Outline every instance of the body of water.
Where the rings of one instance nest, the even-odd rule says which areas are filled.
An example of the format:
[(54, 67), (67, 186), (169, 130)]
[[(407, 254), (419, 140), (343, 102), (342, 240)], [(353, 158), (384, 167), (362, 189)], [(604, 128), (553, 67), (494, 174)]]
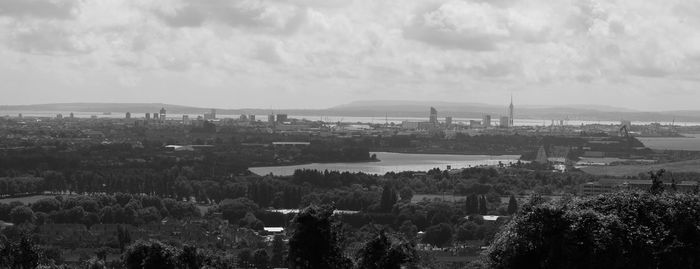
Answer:
[(683, 150), (700, 151), (700, 134), (682, 134), (687, 137), (637, 137), (645, 146), (652, 149), (665, 150)]
[(270, 173), (283, 176), (293, 174), (296, 169), (310, 169), (336, 171), (361, 172), (369, 174), (378, 174), (382, 175), (388, 172), (415, 171), (427, 171), (434, 168), (446, 169), (449, 164), (454, 169), (471, 167), (485, 165), (497, 165), (499, 161), (506, 164), (510, 162), (517, 162), (520, 156), (516, 155), (463, 155), (441, 154), (413, 154), (381, 152), (373, 152), (380, 161), (376, 162), (332, 163), (316, 163), (300, 165), (284, 166), (254, 167), (249, 169), (254, 173), (261, 175), (266, 175)]

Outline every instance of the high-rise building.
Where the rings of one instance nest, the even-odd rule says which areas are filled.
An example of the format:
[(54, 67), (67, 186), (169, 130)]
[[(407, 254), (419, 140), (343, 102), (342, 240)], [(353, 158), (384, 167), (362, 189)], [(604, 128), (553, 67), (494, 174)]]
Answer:
[(510, 126), (514, 126), (514, 111), (513, 98), (511, 93), (511, 101), (509, 107), (509, 118), (508, 125)]
[(150, 120), (151, 118), (151, 114), (149, 113), (145, 113), (145, 118), (146, 120)]
[(470, 120), (469, 123), (470, 128), (476, 128), (481, 126), (482, 125), (480, 121), (476, 120)]
[(256, 117), (255, 116), (257, 115), (252, 114), (251, 113), (248, 117), (251, 122), (252, 122), (256, 121)]
[(18, 118), (21, 118), (19, 119), (23, 118), (23, 117), (22, 113), (19, 113), (18, 116)]
[(59, 119), (63, 119), (63, 115), (61, 114), (57, 114), (56, 118)]
[(70, 119), (74, 119), (74, 113), (71, 112), (69, 116)]
[(153, 113), (153, 119), (155, 120), (159, 119), (159, 113)]
[(445, 118), (445, 124), (448, 126), (452, 124), (452, 118), (453, 117), (449, 116)]
[(187, 115), (182, 115), (182, 123), (185, 124), (189, 122), (189, 116)]
[(161, 120), (165, 120), (166, 118), (166, 110), (163, 108), (161, 108), (160, 113), (160, 118)]
[(482, 125), (484, 127), (490, 127), (491, 125), (491, 115), (485, 115), (483, 116)]
[(499, 126), (502, 128), (509, 128), (510, 126), (510, 121), (509, 117), (505, 116), (504, 116), (500, 118), (499, 122)]
[(275, 115), (273, 114), (269, 114), (268, 117), (268, 123), (274, 123), (275, 121)]
[(125, 118), (128, 119), (132, 118), (131, 117), (131, 113), (130, 112), (126, 112)]
[(247, 121), (248, 119), (246, 115), (245, 114), (241, 114), (239, 117), (239, 120), (243, 121)]
[(217, 110), (213, 109), (209, 112), (205, 112), (204, 115), (204, 119), (207, 120), (212, 120), (216, 118), (216, 111)]
[(437, 115), (437, 111), (434, 107), (430, 107), (430, 111), (429, 122), (435, 125), (439, 124), (438, 123)]

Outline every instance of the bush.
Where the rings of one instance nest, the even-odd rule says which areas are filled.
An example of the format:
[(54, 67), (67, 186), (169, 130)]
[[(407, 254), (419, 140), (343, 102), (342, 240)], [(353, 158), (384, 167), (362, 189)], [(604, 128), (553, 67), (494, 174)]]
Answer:
[(556, 203), (552, 202), (546, 203), (536, 202), (524, 205), (521, 211), (496, 237), (488, 252), (493, 268), (697, 268), (700, 264), (700, 198), (687, 194), (662, 194), (654, 195), (644, 192), (621, 192), (602, 196), (577, 198)]

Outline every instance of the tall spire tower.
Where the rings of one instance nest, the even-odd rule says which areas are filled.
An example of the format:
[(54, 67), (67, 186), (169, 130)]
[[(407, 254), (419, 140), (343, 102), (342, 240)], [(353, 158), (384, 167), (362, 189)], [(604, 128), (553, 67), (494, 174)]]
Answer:
[(511, 92), (511, 101), (509, 107), (509, 126), (514, 126), (514, 113), (513, 96)]

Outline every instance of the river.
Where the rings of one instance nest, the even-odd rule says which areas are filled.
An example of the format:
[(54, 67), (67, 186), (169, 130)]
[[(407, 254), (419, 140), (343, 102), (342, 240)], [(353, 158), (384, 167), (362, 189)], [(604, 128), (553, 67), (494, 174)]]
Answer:
[(449, 164), (453, 168), (463, 168), (484, 165), (497, 165), (499, 161), (506, 164), (510, 162), (517, 162), (520, 156), (516, 155), (464, 155), (442, 154), (415, 154), (380, 152), (372, 152), (381, 161), (373, 162), (331, 163), (314, 163), (301, 165), (283, 166), (253, 167), (249, 169), (254, 173), (260, 175), (266, 175), (270, 173), (281, 176), (292, 175), (296, 169), (310, 169), (336, 171), (361, 172), (369, 174), (378, 174), (382, 175), (388, 172), (415, 171), (426, 171), (435, 168), (446, 169)]

